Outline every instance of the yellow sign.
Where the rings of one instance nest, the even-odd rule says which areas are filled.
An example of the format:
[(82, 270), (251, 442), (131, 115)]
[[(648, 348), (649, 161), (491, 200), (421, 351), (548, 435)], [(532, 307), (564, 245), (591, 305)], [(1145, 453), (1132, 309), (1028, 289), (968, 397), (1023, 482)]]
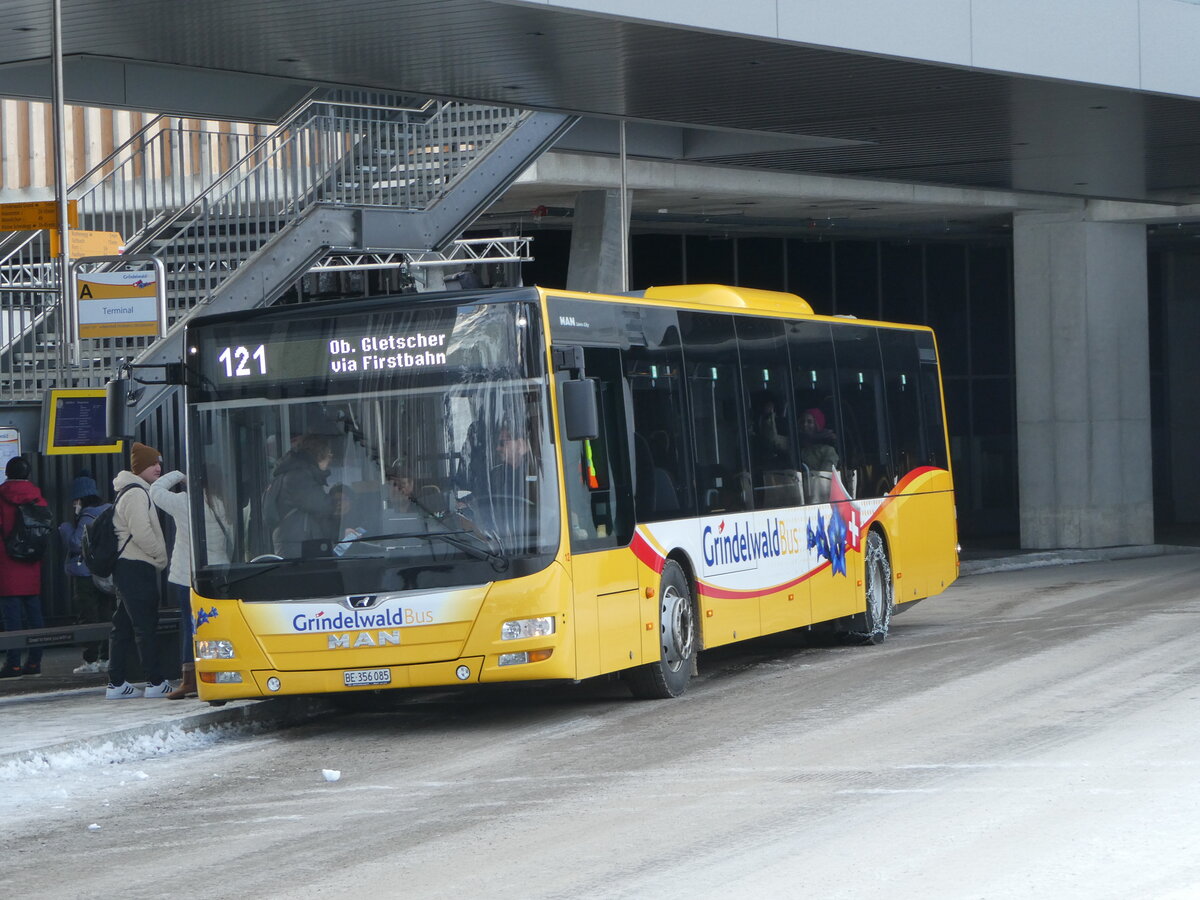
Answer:
[(88, 273), (76, 279), (78, 319), (78, 337), (83, 338), (103, 338), (121, 336), (154, 336), (160, 333), (159, 308), (155, 270)]
[[(0, 231), (19, 231), (58, 228), (58, 204), (54, 200), (42, 202), (24, 202), (0, 204)], [(78, 224), (77, 201), (71, 199), (68, 203), (68, 226), (74, 228)]]
[[(71, 259), (78, 259), (84, 257), (118, 255), (123, 247), (123, 240), (118, 232), (87, 231), (71, 229), (69, 233)], [(57, 227), (50, 230), (50, 256), (57, 257), (61, 252)]]

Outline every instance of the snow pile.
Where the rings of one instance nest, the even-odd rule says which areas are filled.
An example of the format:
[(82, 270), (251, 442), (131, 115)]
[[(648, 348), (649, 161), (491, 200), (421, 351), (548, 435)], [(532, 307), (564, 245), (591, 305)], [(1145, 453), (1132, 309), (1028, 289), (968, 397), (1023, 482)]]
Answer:
[(121, 739), (75, 745), (63, 750), (38, 752), (0, 764), (0, 784), (19, 781), (35, 776), (53, 776), (65, 773), (78, 772), (100, 766), (128, 763), (173, 753), (205, 748), (225, 738), (245, 733), (244, 726), (218, 726), (206, 731), (185, 731), (177, 726), (167, 729)]
[(186, 731), (177, 725), (141, 734), (132, 734), (122, 738), (78, 742), (58, 749), (27, 754), (0, 762), (0, 836), (9, 831), (18, 834), (33, 817), (43, 818), (51, 811), (66, 811), (89, 816), (80, 823), (91, 831), (100, 831), (103, 821), (94, 819), (97, 804), (107, 805), (114, 792), (152, 785), (154, 778), (181, 765), (190, 765), (188, 751), (210, 749), (219, 742), (250, 736), (259, 730), (252, 723), (225, 723), (203, 730)]

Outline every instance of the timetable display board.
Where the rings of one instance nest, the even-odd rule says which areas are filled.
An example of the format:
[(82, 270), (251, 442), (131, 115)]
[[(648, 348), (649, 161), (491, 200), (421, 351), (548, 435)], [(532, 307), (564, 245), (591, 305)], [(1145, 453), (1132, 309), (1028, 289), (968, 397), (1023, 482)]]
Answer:
[(123, 441), (110, 442), (107, 437), (106, 392), (105, 388), (59, 388), (50, 390), (44, 399), (42, 421), (42, 453), (50, 455), (120, 453)]

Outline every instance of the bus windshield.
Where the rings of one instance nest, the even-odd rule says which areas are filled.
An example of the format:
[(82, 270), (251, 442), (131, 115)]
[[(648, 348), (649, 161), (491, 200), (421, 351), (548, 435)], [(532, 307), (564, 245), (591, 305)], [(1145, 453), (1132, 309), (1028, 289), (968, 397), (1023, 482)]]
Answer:
[(238, 322), (200, 320), (188, 328), (190, 467), (202, 486), (204, 504), (193, 504), (196, 589), (206, 597), (279, 600), (477, 584), (536, 571), (548, 564), (559, 543), (558, 489), (548, 412), (544, 347), (537, 305), (528, 302), (427, 304), (367, 301), (360, 316), (322, 314), (318, 304)]

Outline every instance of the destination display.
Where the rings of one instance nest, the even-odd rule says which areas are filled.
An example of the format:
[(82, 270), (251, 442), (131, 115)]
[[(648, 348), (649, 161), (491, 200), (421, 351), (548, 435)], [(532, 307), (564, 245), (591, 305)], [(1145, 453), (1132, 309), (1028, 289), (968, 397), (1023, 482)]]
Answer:
[(443, 367), (447, 365), (453, 318), (447, 317), (426, 327), (395, 329), (389, 327), (365, 333), (362, 327), (339, 329), (331, 335), (309, 338), (293, 334), (262, 334), (250, 337), (243, 331), (239, 340), (225, 339), (233, 336), (221, 334), (225, 329), (214, 330), (193, 352), (201, 355), (199, 371), (206, 386), (332, 379), (401, 373), (405, 371)]

